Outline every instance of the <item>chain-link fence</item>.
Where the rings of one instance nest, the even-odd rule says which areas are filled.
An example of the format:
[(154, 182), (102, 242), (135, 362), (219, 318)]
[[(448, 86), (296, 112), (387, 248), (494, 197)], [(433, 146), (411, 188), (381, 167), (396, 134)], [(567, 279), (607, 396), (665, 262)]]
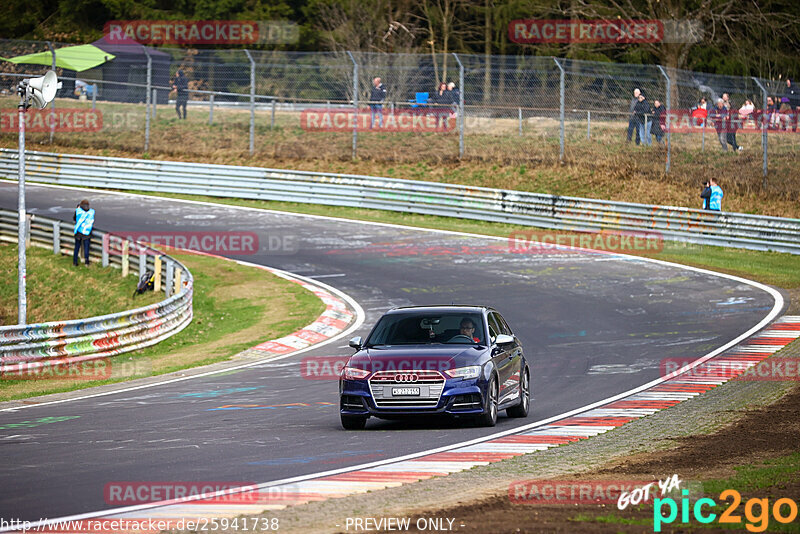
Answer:
[[(645, 65), (619, 64), (533, 56), (488, 56), (453, 54), (386, 54), (355, 52), (300, 52), (156, 48), (139, 45), (109, 45), (101, 40), (93, 43), (115, 57), (82, 73), (58, 67), (57, 71), (64, 84), (50, 111), (29, 116), (29, 142), (187, 156), (249, 154), (277, 157), (306, 157), (444, 161), (465, 157), (504, 162), (595, 162), (610, 158), (646, 161), (666, 172), (691, 172), (698, 153), (742, 150), (741, 167), (765, 177), (774, 162), (780, 173), (797, 154), (796, 119), (800, 104), (786, 97), (786, 83), (754, 78), (723, 76)], [(41, 75), (50, 67), (3, 62), (0, 68), (0, 98), (3, 102), (1, 138), (8, 144), (16, 140), (16, 86), (21, 77)], [(55, 60), (64, 43), (0, 40), (0, 57), (50, 51)], [(189, 83), (179, 96), (173, 87), (179, 69)], [(724, 117), (713, 109), (727, 92)], [(634, 94), (636, 88), (644, 95), (641, 104)], [(443, 83), (455, 84), (452, 90), (442, 88)]]

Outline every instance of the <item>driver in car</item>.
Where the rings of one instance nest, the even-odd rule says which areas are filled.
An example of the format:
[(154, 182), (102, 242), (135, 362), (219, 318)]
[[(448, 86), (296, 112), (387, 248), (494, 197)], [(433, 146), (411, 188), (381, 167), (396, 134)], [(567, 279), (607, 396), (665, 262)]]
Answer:
[(479, 344), (480, 339), (474, 336), (475, 329), (475, 325), (473, 321), (468, 318), (464, 318), (460, 323), (460, 329), (459, 333), (451, 339), (461, 336), (466, 337)]

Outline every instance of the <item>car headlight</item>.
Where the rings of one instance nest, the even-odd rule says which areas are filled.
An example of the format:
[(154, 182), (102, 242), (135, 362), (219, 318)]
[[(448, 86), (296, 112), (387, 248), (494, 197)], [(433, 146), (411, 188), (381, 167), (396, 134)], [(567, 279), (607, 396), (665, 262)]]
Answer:
[(357, 380), (366, 378), (370, 373), (369, 371), (361, 369), (350, 367), (345, 367), (342, 372), (342, 377), (346, 380)]
[(469, 366), (467, 367), (457, 368), (444, 371), (448, 376), (452, 378), (471, 379), (476, 378), (480, 376), (481, 368), (480, 366)]

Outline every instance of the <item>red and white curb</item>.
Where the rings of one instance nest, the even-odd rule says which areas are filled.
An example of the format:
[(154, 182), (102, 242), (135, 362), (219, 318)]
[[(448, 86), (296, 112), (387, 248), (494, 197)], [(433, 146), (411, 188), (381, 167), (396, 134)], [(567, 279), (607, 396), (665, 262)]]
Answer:
[(287, 280), (298, 284), (318, 297), (326, 306), (325, 311), (312, 323), (284, 337), (262, 343), (250, 349), (270, 354), (289, 354), (330, 339), (342, 333), (356, 319), (356, 314), (343, 299), (330, 292), (316, 282), (312, 283), (293, 275), (289, 275), (283, 271), (250, 263), (237, 261), (237, 263), (263, 269)]
[[(104, 515), (93, 514), (93, 518), (128, 520), (159, 519), (174, 527), (181, 521), (258, 514), (265, 511), (403, 485), (472, 468), (578, 441), (607, 432), (639, 418), (647, 416), (699, 395), (738, 376), (800, 337), (800, 316), (784, 316), (763, 331), (703, 363), (712, 376), (693, 377), (689, 370), (682, 369), (651, 387), (587, 410), (574, 413), (520, 433), (505, 433), (500, 437), (474, 441), (468, 445), (398, 461), (392, 461), (350, 471), (345, 469), (313, 478), (263, 484), (255, 490), (237, 494), (235, 490), (204, 495), (214, 503), (186, 499), (129, 507)], [(295, 341), (285, 339), (268, 348), (281, 350)], [(330, 301), (332, 316), (341, 311), (335, 301)]]

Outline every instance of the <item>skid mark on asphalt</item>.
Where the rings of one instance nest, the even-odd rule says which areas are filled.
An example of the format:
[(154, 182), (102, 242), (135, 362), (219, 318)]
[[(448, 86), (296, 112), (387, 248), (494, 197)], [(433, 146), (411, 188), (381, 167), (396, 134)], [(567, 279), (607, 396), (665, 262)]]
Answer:
[(250, 391), (262, 388), (265, 386), (255, 386), (251, 387), (247, 387), (231, 388), (219, 390), (215, 390), (196, 392), (187, 393), (179, 395), (174, 398), (184, 398), (188, 397), (199, 398), (212, 398), (224, 395), (235, 393)]
[(324, 402), (318, 401), (320, 402), (308, 403), (294, 403), (270, 405), (248, 404), (236, 404), (226, 405), (215, 408), (211, 408), (206, 411), (236, 410), (269, 409), (290, 408), (332, 406), (336, 406), (336, 403)]

